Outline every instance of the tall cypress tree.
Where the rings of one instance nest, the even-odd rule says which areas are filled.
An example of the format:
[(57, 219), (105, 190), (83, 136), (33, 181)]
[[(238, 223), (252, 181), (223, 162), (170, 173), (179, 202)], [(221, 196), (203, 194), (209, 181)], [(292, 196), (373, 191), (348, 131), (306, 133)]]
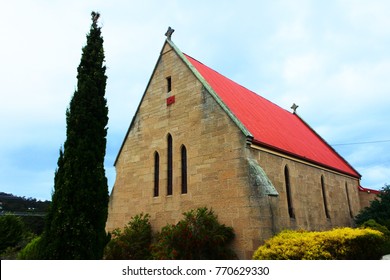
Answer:
[(61, 148), (54, 180), (54, 192), (52, 196), (52, 205), (47, 218), (46, 228), (42, 237), (42, 243), (45, 254), (42, 258), (55, 259), (101, 259), (107, 239), (105, 229), (108, 207), (108, 189), (104, 166), (108, 117), (108, 110), (105, 95), (106, 79), (104, 61), (103, 39), (101, 35), (101, 29), (97, 24), (100, 14), (92, 11), (92, 22), (86, 45), (82, 48), (82, 55), (77, 77), (78, 81), (77, 86), (66, 113), (67, 128), (66, 139), (63, 150)]

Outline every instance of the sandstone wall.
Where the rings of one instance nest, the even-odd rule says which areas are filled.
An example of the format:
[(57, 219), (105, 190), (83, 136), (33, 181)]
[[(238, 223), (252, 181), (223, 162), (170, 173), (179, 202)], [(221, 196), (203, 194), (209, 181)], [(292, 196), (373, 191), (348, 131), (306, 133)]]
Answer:
[(376, 191), (372, 191), (367, 190), (363, 191), (359, 191), (359, 198), (361, 206), (362, 209), (370, 206), (370, 202), (375, 199), (377, 198), (378, 192)]
[[(358, 179), (338, 173), (316, 166), (305, 163), (289, 158), (280, 156), (270, 152), (253, 149), (252, 156), (257, 159), (260, 165), (265, 171), (277, 190), (279, 194), (278, 198), (273, 200), (272, 205), (274, 208), (274, 224), (277, 231), (287, 228), (297, 229), (301, 228), (311, 230), (324, 230), (339, 226), (353, 226), (353, 218), (360, 210), (360, 205), (358, 187), (359, 183)], [(285, 172), (285, 166), (287, 166), (290, 179), (290, 185), (292, 202), (295, 218), (291, 218), (288, 211)], [(321, 181), (321, 177), (323, 178), (326, 201), (329, 218), (326, 215)]]

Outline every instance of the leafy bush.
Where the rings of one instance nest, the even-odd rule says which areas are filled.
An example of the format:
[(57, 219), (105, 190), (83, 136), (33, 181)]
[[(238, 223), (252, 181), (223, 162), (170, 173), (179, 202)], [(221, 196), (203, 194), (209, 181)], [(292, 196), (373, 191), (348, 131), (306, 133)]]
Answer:
[(104, 259), (115, 259), (117, 260), (122, 259), (134, 260), (151, 259), (150, 248), (151, 243), (152, 239), (152, 233), (151, 226), (149, 221), (150, 215), (141, 213), (142, 214), (134, 216), (124, 228), (123, 232), (119, 229), (114, 230), (112, 233), (113, 238), (110, 241), (106, 246), (104, 252)]
[(390, 238), (390, 231), (387, 227), (376, 222), (374, 219), (371, 219), (361, 224), (360, 228), (369, 228), (377, 230), (383, 233), (386, 237)]
[(45, 224), (45, 216), (22, 216), (21, 218), (27, 229), (36, 235), (41, 235), (43, 231)]
[(374, 200), (370, 202), (370, 206), (365, 208), (355, 217), (355, 221), (357, 225), (360, 225), (367, 221), (371, 219), (375, 220), (378, 223), (385, 226), (390, 230), (390, 185), (385, 185), (385, 186)]
[(383, 247), (385, 243), (385, 239), (384, 234), (376, 230), (367, 228), (363, 229), (342, 228), (338, 228), (329, 231), (321, 232), (295, 231), (287, 230), (282, 232), (270, 239), (266, 241), (264, 245), (260, 246), (254, 254), (252, 259), (259, 260), (285, 260), (289, 259), (294, 260), (342, 260), (373, 259), (380, 259), (383, 253)]
[(157, 236), (156, 241), (152, 247), (152, 254), (155, 259), (181, 259), (189, 260), (212, 259), (236, 259), (235, 253), (227, 247), (233, 240), (235, 235), (232, 228), (219, 223), (217, 217), (212, 210), (205, 208), (199, 208), (182, 214), (186, 217), (175, 225), (168, 225), (162, 228), (161, 232)]
[(0, 253), (3, 253), (6, 249), (10, 247), (14, 247), (20, 242), (21, 242), (27, 233), (25, 226), (21, 218), (12, 214), (5, 214), (4, 216), (0, 216)]
[(38, 260), (42, 259), (42, 255), (41, 248), (42, 248), (41, 241), (41, 237), (36, 237), (29, 242), (19, 253), (17, 257), (17, 259), (24, 260)]
[(385, 238), (385, 243), (383, 247), (383, 255), (390, 254), (390, 231), (387, 227), (380, 224), (375, 221), (376, 220), (370, 219), (362, 224), (360, 227), (363, 228), (370, 228), (376, 230), (377, 230), (383, 233)]

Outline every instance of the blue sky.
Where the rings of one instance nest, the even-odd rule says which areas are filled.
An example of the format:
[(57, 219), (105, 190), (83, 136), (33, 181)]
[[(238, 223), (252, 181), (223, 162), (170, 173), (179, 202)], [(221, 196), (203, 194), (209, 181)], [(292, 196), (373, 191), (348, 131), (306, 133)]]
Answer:
[(390, 1), (342, 1), (280, 1), (209, 1), (205, 0), (189, 1), (78, 1), (14, 0), (0, 2), (0, 98), (0, 191), (41, 199), (50, 199), (59, 149), (65, 140), (65, 112), (76, 86), (77, 69), (90, 24), (90, 11), (95, 10), (100, 12), (106, 59), (108, 81), (106, 92), (109, 109), (109, 124), (106, 163), (106, 171), (111, 191), (115, 178), (114, 160), (149, 79), (165, 39), (164, 33), (169, 25), (175, 29), (172, 40), (183, 51), (230, 78), (286, 109), (297, 102), (299, 115), (307, 122), (330, 144), (351, 144), (333, 146), (362, 176), (361, 186), (378, 189), (390, 182), (390, 93)]

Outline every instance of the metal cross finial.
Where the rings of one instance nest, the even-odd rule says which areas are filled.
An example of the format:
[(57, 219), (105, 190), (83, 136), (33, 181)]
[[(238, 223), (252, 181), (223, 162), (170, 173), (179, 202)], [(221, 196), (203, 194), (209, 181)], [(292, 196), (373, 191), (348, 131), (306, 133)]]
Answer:
[(169, 26), (167, 32), (166, 31), (165, 36), (168, 37), (166, 38), (170, 40), (172, 35), (175, 30), (173, 29)]
[(294, 103), (293, 104), (291, 107), (292, 110), (293, 108), (293, 113), (296, 113), (296, 110), (299, 106)]

